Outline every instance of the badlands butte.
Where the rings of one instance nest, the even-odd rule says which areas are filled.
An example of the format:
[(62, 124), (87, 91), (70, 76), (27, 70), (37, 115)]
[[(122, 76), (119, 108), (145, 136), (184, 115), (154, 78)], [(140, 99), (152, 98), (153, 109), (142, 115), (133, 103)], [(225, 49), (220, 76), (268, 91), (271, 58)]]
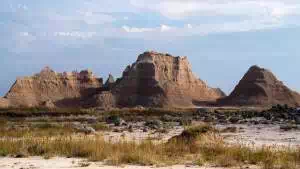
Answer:
[(0, 108), (23, 108), (30, 107), (59, 108), (71, 107), (86, 108), (110, 108), (133, 107), (141, 106), (146, 107), (173, 108), (189, 108), (203, 106), (242, 106), (267, 107), (279, 104), (294, 107), (300, 106), (300, 94), (290, 89), (277, 79), (271, 71), (257, 66), (252, 66), (240, 81), (230, 95), (226, 96), (224, 92), (220, 89), (211, 87), (194, 75), (190, 64), (187, 57), (175, 57), (168, 54), (164, 54), (151, 51), (141, 54), (133, 64), (126, 67), (121, 78), (115, 79), (111, 74), (105, 82), (102, 78), (96, 77), (91, 71), (87, 70), (79, 72), (71, 72), (57, 73), (48, 67), (45, 68), (39, 73), (29, 77), (18, 78), (4, 97), (0, 99)]

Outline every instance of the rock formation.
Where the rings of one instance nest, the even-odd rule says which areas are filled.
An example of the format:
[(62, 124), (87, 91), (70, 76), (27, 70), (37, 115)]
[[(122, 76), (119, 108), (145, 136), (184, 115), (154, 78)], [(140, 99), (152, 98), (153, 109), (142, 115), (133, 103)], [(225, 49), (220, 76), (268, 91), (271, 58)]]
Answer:
[(108, 88), (106, 89), (110, 90), (114, 87), (115, 83), (115, 79), (114, 78), (110, 73), (109, 76), (104, 85), (104, 88)]
[(290, 106), (300, 106), (300, 95), (297, 93), (291, 90), (275, 77), (273, 73), (268, 70), (261, 68), (257, 66), (252, 66), (244, 76), (234, 90), (229, 96), (219, 100), (218, 103), (222, 105), (243, 106), (269, 106), (277, 104), (286, 104)]
[(145, 52), (139, 56), (136, 62), (126, 68), (121, 78), (116, 81), (110, 74), (104, 86), (101, 78), (96, 78), (90, 71), (86, 71), (67, 73), (57, 73), (47, 67), (43, 69), (40, 73), (30, 77), (26, 77), (18, 79), (4, 98), (0, 99), (0, 107), (10, 106), (13, 107), (44, 107), (52, 109), (58, 107), (100, 107), (104, 108), (117, 107), (133, 107), (137, 106), (156, 107), (190, 107), (196, 104), (214, 101), (225, 95), (221, 90), (208, 87), (205, 82), (197, 78), (192, 72), (191, 67), (186, 57), (174, 57), (168, 54), (152, 52)]
[(145, 52), (139, 56), (136, 62), (126, 68), (121, 79), (116, 82), (116, 85), (112, 91), (116, 98), (118, 106), (135, 106), (140, 105), (144, 106), (165, 107), (184, 107), (193, 106), (193, 103), (205, 101), (213, 101), (223, 96), (223, 92), (220, 92), (220, 90), (211, 88), (206, 85), (206, 83), (196, 77), (192, 72), (191, 67), (186, 57), (174, 57), (168, 54), (164, 54), (153, 52)]
[(96, 78), (90, 71), (86, 70), (85, 71), (68, 73), (67, 72), (61, 73), (57, 73), (52, 70), (48, 67), (45, 67), (40, 73), (30, 77), (18, 78), (4, 98), (9, 101), (9, 105), (13, 107), (47, 107), (52, 108), (56, 106), (61, 107), (65, 107), (70, 106), (74, 107), (79, 106), (82, 99), (91, 95), (100, 87), (102, 86), (102, 79)]
[(94, 96), (91, 101), (87, 102), (90, 103), (94, 103), (89, 107), (95, 107), (95, 106), (100, 108), (107, 109), (113, 108), (117, 106), (116, 103), (115, 96), (109, 91), (103, 91), (99, 94), (94, 95)]
[(44, 102), (39, 106), (41, 107), (49, 109), (55, 109), (56, 107), (55, 103), (52, 102), (54, 101), (49, 100)]

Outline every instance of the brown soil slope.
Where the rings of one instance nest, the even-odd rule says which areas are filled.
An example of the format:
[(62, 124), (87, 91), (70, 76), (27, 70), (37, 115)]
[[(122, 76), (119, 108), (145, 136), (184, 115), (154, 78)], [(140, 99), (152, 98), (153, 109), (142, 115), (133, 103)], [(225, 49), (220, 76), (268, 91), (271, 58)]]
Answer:
[(170, 55), (154, 52), (146, 52), (138, 56), (137, 61), (130, 66), (129, 65), (123, 73), (122, 78), (117, 81), (112, 93), (116, 96), (117, 104), (121, 106), (135, 106), (140, 105), (144, 106), (165, 107), (182, 107), (193, 106), (193, 102), (212, 101), (224, 96), (222, 91), (207, 86), (206, 83), (197, 78), (192, 72), (191, 67), (186, 57), (174, 57)]
[(9, 100), (8, 99), (0, 98), (0, 108), (8, 108), (9, 106)]
[(291, 90), (275, 77), (273, 73), (268, 70), (261, 68), (257, 66), (252, 66), (244, 76), (237, 86), (236, 86), (234, 90), (229, 96), (219, 100), (218, 103), (222, 105), (241, 106), (269, 106), (277, 104), (286, 104), (292, 106), (300, 106), (300, 95), (297, 93)]
[(45, 67), (40, 73), (30, 77), (18, 78), (4, 98), (5, 102), (9, 101), (9, 106), (16, 107), (40, 107), (44, 106), (53, 108), (54, 106), (65, 107), (70, 106), (75, 107), (80, 105), (80, 100), (84, 97), (86, 97), (94, 93), (96, 89), (102, 86), (102, 79), (97, 78), (89, 71), (82, 71), (79, 73), (75, 72), (69, 73), (57, 73), (50, 69), (51, 68)]

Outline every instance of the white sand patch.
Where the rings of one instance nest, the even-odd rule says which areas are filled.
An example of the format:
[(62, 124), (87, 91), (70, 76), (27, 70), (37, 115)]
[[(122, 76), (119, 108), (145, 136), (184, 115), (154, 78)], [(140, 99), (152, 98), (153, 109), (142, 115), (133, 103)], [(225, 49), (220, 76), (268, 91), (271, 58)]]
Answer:
[(299, 147), (300, 145), (300, 130), (294, 130), (286, 131), (280, 130), (280, 126), (278, 125), (253, 125), (240, 124), (236, 125), (219, 125), (216, 127), (221, 128), (225, 128), (229, 126), (233, 126), (237, 127), (238, 131), (239, 132), (233, 133), (222, 133), (222, 135), (227, 139), (224, 139), (228, 142), (233, 143), (238, 143), (247, 145), (251, 145), (256, 147), (263, 146), (272, 146)]
[(132, 132), (127, 131), (117, 132), (102, 132), (97, 134), (99, 134), (103, 135), (106, 141), (116, 142), (121, 141), (131, 141), (140, 142), (146, 140), (150, 140), (156, 142), (165, 142), (172, 138), (173, 137), (179, 135), (183, 132), (184, 128), (185, 127), (179, 126), (175, 126), (175, 127), (167, 131), (166, 133), (162, 133), (154, 130), (150, 130), (146, 132), (145, 132), (141, 129), (134, 129), (134, 131)]
[[(80, 169), (78, 168), (87, 169), (151, 169), (155, 168), (162, 169), (226, 169), (224, 168), (217, 168), (206, 166), (205, 167), (189, 166), (180, 165), (164, 167), (146, 166), (136, 166), (132, 165), (116, 166), (111, 166), (103, 165), (103, 163), (98, 162), (100, 163), (91, 162), (91, 163), (81, 159), (67, 158), (52, 158), (48, 160), (46, 160), (40, 157), (32, 157), (28, 158), (19, 158), (21, 159), (13, 158), (0, 158), (0, 168), (3, 169), (57, 169)], [(257, 169), (257, 167), (249, 167), (249, 169)], [(83, 166), (80, 164), (89, 164), (89, 166)]]

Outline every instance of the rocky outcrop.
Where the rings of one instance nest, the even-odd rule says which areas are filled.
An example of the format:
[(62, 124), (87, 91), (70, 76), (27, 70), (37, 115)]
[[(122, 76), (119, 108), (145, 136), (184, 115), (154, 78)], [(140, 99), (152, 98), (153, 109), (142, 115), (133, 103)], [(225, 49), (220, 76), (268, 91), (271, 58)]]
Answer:
[(106, 90), (110, 90), (114, 87), (115, 83), (115, 80), (113, 76), (114, 75), (109, 74), (109, 76), (104, 85), (104, 88), (108, 89)]
[(57, 108), (54, 102), (53, 104), (53, 101), (49, 100), (44, 102), (39, 106), (49, 109), (53, 109)]
[(117, 107), (133, 107), (137, 106), (154, 107), (190, 107), (200, 104), (212, 101), (212, 102), (226, 95), (219, 89), (210, 88), (204, 81), (197, 78), (192, 72), (191, 67), (186, 57), (174, 57), (168, 54), (164, 54), (155, 52), (145, 52), (139, 56), (136, 62), (126, 68), (121, 78), (116, 81), (112, 75), (109, 76), (105, 84), (103, 85), (102, 79), (97, 78), (89, 71), (56, 73), (48, 67), (44, 68), (41, 72), (33, 76), (20, 78), (19, 77), (4, 98), (0, 100), (0, 106), (23, 107), (43, 107), (51, 109), (59, 107), (100, 107), (104, 108)]
[(193, 106), (193, 102), (212, 101), (224, 96), (220, 90), (211, 88), (204, 82), (196, 77), (192, 72), (191, 67), (186, 57), (174, 57), (168, 54), (165, 54), (153, 52), (145, 52), (139, 56), (136, 62), (126, 68), (121, 79), (116, 82), (116, 85), (112, 91), (116, 97), (118, 105), (126, 107), (139, 105), (143, 106), (166, 107), (184, 107)]
[(79, 72), (66, 73), (68, 72), (61, 73), (57, 73), (52, 70), (48, 67), (45, 67), (40, 73), (30, 77), (18, 78), (4, 98), (9, 101), (10, 106), (25, 107), (47, 107), (52, 108), (56, 106), (61, 107), (66, 107), (71, 106), (73, 107), (80, 106), (81, 102), (84, 98), (94, 94), (97, 89), (102, 86), (102, 79), (96, 78), (93, 73), (87, 70)]
[(95, 107), (95, 106), (99, 108), (108, 109), (113, 108), (117, 106), (116, 103), (115, 96), (109, 91), (104, 91), (99, 94), (97, 94), (92, 98), (94, 99), (89, 102), (92, 103), (94, 102), (94, 106), (92, 105), (91, 107)]
[(269, 106), (279, 104), (286, 104), (290, 106), (300, 106), (300, 95), (297, 93), (291, 90), (275, 77), (273, 73), (266, 69), (256, 66), (252, 66), (244, 76), (237, 86), (236, 86), (234, 90), (229, 96), (219, 100), (218, 103), (221, 105), (244, 106)]

